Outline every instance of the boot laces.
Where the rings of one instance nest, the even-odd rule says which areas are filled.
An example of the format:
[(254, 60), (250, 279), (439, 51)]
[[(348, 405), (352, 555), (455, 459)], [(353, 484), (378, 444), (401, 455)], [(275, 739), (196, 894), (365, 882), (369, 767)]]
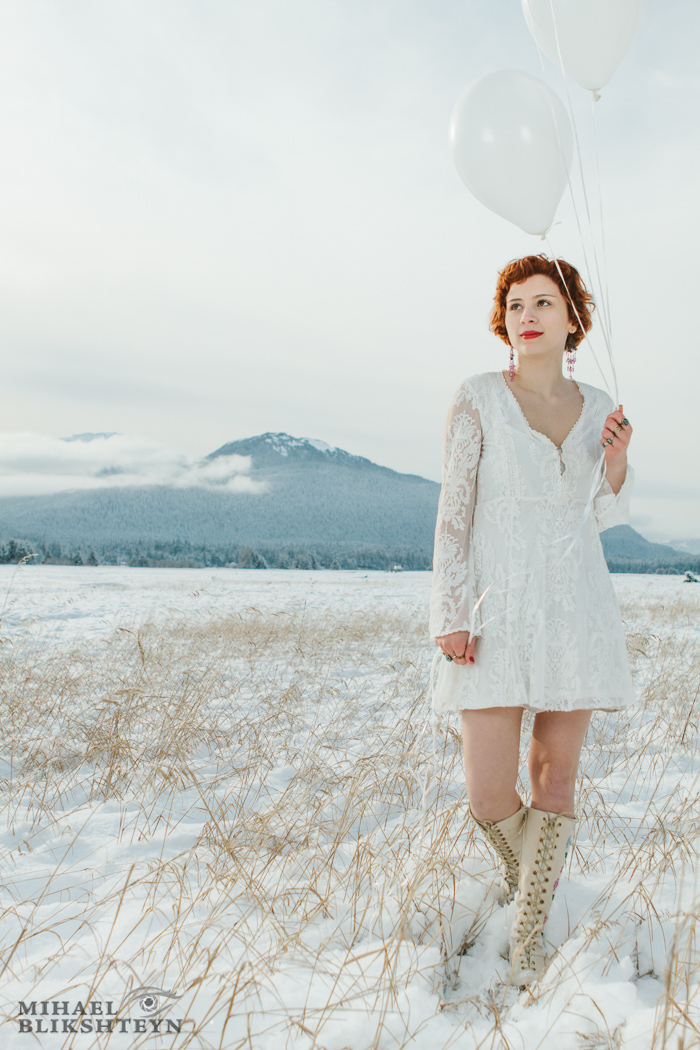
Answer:
[(482, 826), (484, 833), (494, 847), (504, 860), (507, 871), (507, 881), (511, 884), (517, 887), (519, 876), (520, 863), (504, 834), (490, 822), (484, 822)]
[(553, 858), (555, 840), (558, 834), (557, 825), (557, 817), (549, 817), (543, 825), (532, 877), (534, 892), (528, 893), (525, 914), (520, 924), (524, 941), (522, 948), (528, 968), (532, 968), (532, 956), (538, 946), (537, 933), (543, 930), (544, 920), (540, 919), (547, 890), (546, 883), (550, 881), (546, 874)]

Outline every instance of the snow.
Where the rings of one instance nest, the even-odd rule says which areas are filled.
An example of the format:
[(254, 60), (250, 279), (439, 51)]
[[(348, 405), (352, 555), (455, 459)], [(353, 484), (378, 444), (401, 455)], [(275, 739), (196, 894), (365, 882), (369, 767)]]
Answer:
[(350, 458), (356, 458), (336, 447), (331, 446), (326, 442), (320, 439), (312, 439), (304, 437), (296, 438), (291, 435), (284, 433), (276, 433), (265, 435), (265, 440), (279, 454), (283, 456), (288, 456), (290, 449), (310, 446), (322, 452), (332, 455), (338, 454)]
[(334, 451), (330, 445), (324, 441), (317, 439), (304, 438), (303, 440), (315, 448), (320, 451), (327, 452)]
[[(534, 990), (510, 989), (505, 952), (514, 905), (500, 906), (494, 859), (466, 816), (456, 719), (439, 721), (434, 755), (426, 687), (433, 647), (426, 631), (430, 573), (328, 572), (40, 566), (1, 566), (3, 682), (1, 775), (5, 817), (1, 835), (3, 924), (2, 1047), (180, 1046), (312, 1050), (477, 1047), (559, 1050), (612, 1046), (633, 1050), (690, 1045), (699, 1018), (698, 838), (700, 831), (697, 689), (700, 590), (669, 576), (615, 576), (640, 700), (629, 714), (597, 714), (582, 758), (577, 837), (547, 925), (550, 964)], [(130, 1032), (32, 1035), (19, 1031), (18, 1002), (121, 1003), (142, 985), (179, 994), (165, 1017), (186, 1019), (179, 1037)], [(466, 936), (471, 945), (465, 955), (454, 954)]]
[[(230, 615), (253, 606), (266, 611), (285, 608), (337, 609), (375, 609), (377, 604), (404, 612), (422, 613), (429, 574), (423, 572), (392, 574), (368, 570), (338, 571), (207, 569), (170, 569), (99, 566), (94, 567), (36, 566), (22, 566), (5, 602), (1, 620), (3, 633), (13, 639), (19, 636), (51, 644), (104, 635), (119, 627), (134, 629), (143, 621), (163, 622), (173, 616), (183, 619)], [(0, 565), (0, 595), (7, 591), (14, 568)]]
[(306, 445), (310, 445), (319, 450), (325, 452), (332, 451), (331, 447), (325, 442), (319, 439), (297, 438), (285, 433), (279, 433), (266, 436), (266, 441), (281, 455), (288, 456), (290, 448), (302, 447)]

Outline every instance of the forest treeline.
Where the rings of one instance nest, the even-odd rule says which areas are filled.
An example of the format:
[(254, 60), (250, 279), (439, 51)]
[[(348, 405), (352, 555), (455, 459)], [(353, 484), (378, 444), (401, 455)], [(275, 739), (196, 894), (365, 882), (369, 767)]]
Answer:
[[(432, 566), (432, 550), (409, 545), (378, 546), (349, 544), (233, 545), (212, 546), (184, 541), (150, 541), (138, 543), (69, 546), (58, 543), (38, 543), (12, 538), (0, 544), (0, 563), (17, 563), (26, 557), (30, 564), (79, 565), (122, 565), (134, 567), (164, 567), (185, 568), (220, 567), (254, 569), (299, 569), (312, 571), (324, 569), (347, 570), (359, 569), (388, 570), (399, 566), (404, 570), (430, 570)], [(606, 558), (610, 571), (618, 573), (646, 573), (667, 574), (700, 573), (700, 556), (691, 554), (673, 557), (628, 558), (617, 554)]]
[(255, 547), (236, 544), (230, 546), (194, 544), (187, 541), (151, 541), (143, 543), (109, 544), (90, 546), (70, 546), (57, 543), (37, 544), (25, 540), (11, 539), (0, 545), (0, 563), (16, 563), (26, 556), (31, 564), (86, 565), (123, 565), (135, 567), (219, 567), (263, 569), (270, 568), (313, 570), (328, 569), (367, 569), (388, 570), (398, 565), (405, 570), (430, 570), (432, 551), (408, 545), (378, 546), (347, 544), (311, 545), (295, 544), (283, 546), (262, 544)]

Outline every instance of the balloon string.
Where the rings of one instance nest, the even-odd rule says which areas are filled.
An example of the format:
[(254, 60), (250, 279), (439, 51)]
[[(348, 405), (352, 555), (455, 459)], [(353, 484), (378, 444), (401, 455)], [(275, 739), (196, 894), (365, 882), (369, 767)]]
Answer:
[[(598, 286), (601, 291), (600, 307), (601, 327), (611, 366), (615, 388), (615, 398), (617, 402), (617, 382), (612, 354), (611, 336), (606, 307), (606, 297), (603, 291), (605, 284), (602, 279), (596, 249), (593, 227), (583, 166), (582, 153), (578, 133), (578, 129), (566, 75), (554, 7), (554, 0), (550, 0), (550, 10), (555, 37), (560, 68), (575, 140), (579, 174), (589, 232), (591, 237), (591, 243)], [(573, 194), (573, 189), (569, 182), (572, 200), (578, 223), (578, 215)], [(583, 244), (587, 267), (591, 270), (586, 257), (585, 243)], [(581, 234), (582, 244), (584, 239)]]
[[(584, 330), (582, 321), (575, 304), (574, 298), (567, 285), (563, 274), (560, 267), (559, 262), (547, 237), (545, 235), (544, 239), (549, 251), (553, 258), (561, 281), (569, 296), (569, 300), (573, 309), (580, 327), (583, 332)], [(592, 355), (600, 373), (604, 383), (608, 386), (604, 372), (599, 361), (592, 341), (589, 334), (585, 334), (585, 338), (590, 348)]]
[[(601, 446), (598, 459), (592, 472), (592, 479), (587, 500), (580, 523), (575, 531), (557, 539), (555, 544), (570, 539), (569, 545), (553, 567), (557, 568), (570, 552), (582, 530), (588, 517), (592, 510), (595, 498), (602, 484), (606, 474), (605, 446)], [(583, 331), (583, 325), (571, 293), (568, 288), (558, 260), (552, 251), (551, 246), (547, 240), (548, 248), (552, 254), (560, 278), (567, 291), (581, 330)], [(602, 376), (603, 373), (594, 350), (591, 344), (591, 351)]]
[[(586, 177), (584, 171), (584, 161), (578, 139), (578, 129), (565, 68), (564, 57), (561, 53), (561, 43), (559, 39), (559, 32), (554, 11), (554, 0), (548, 0), (554, 28), (554, 39), (556, 43), (556, 51), (559, 61), (559, 67), (564, 84), (574, 136), (580, 181), (588, 223), (598, 286), (602, 291), (603, 285), (598, 264), (598, 257), (595, 247), (595, 238), (593, 234), (593, 223), (586, 184)], [(615, 379), (615, 368), (612, 358), (612, 349), (610, 337), (610, 330), (606, 308), (606, 302), (600, 301), (600, 319), (603, 339), (607, 346)], [(617, 384), (615, 390), (617, 397)], [(576, 210), (574, 201), (574, 211)]]
[(591, 107), (593, 138), (593, 153), (596, 165), (597, 182), (602, 250), (604, 285), (604, 293), (608, 327), (610, 338), (612, 344), (612, 315), (609, 297), (609, 287), (607, 277), (608, 272), (606, 235), (604, 217), (602, 183), (600, 171), (597, 131), (596, 110), (595, 102), (601, 98), (597, 92), (593, 92)]
[[(609, 319), (609, 299), (607, 291), (607, 281), (602, 278), (599, 265), (584, 172), (577, 124), (567, 83), (557, 26), (553, 8), (553, 0), (549, 0), (560, 64), (575, 143), (580, 180), (592, 249), (594, 266), (590, 262), (578, 207), (571, 180), (568, 180), (569, 191), (581, 242), (586, 267), (591, 277), (596, 277), (599, 294), (601, 331), (611, 369), (614, 389), (614, 400), (618, 403), (618, 386), (615, 366), (613, 358), (611, 334)], [(593, 340), (587, 335), (587, 340), (605, 387), (610, 393), (610, 385), (594, 350)], [(545, 71), (542, 51), (535, 35), (541, 67)], [(529, 0), (525, 0), (532, 25), (535, 21), (530, 9)], [(555, 131), (561, 147), (556, 121), (553, 120)], [(553, 256), (553, 251), (547, 242)], [(547, 240), (545, 235), (542, 240)]]

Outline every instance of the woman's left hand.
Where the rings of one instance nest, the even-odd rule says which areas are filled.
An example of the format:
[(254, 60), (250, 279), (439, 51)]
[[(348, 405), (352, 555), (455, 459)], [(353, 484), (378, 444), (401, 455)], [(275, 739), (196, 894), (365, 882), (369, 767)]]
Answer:
[(618, 409), (608, 415), (602, 431), (601, 444), (605, 444), (605, 458), (608, 463), (617, 460), (621, 457), (625, 457), (632, 433), (631, 425), (624, 415), (623, 407), (621, 404)]

